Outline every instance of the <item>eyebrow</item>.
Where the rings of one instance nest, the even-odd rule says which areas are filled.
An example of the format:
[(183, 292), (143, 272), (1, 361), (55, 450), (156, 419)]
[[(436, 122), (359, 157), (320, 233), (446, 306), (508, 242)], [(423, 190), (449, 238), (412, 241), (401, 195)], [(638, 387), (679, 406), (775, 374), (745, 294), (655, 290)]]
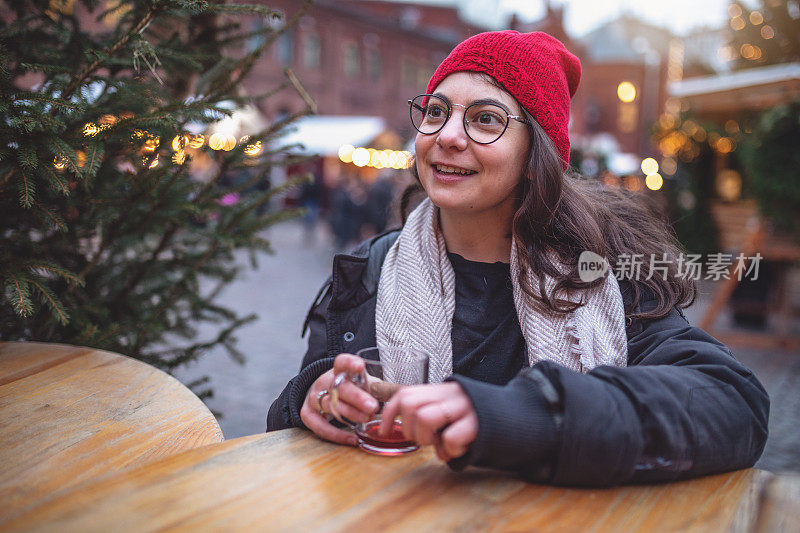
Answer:
[[(496, 99), (492, 98), (483, 98), (468, 103), (467, 106), (475, 104), (492, 104), (497, 105), (502, 108), (508, 113), (510, 114), (511, 112), (507, 105)], [(453, 105), (452, 104), (451, 100), (441, 93), (437, 92), (432, 94), (444, 100), (449, 104)]]

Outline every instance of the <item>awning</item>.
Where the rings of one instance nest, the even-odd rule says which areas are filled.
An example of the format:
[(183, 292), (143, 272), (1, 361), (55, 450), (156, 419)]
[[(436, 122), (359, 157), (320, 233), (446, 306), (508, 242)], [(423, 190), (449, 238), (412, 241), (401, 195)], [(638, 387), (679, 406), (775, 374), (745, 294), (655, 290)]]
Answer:
[(290, 126), (288, 133), (277, 141), (278, 145), (300, 144), (304, 146), (295, 152), (310, 155), (333, 156), (337, 155), (340, 147), (347, 144), (357, 147), (365, 147), (387, 128), (383, 118), (371, 116), (309, 116), (300, 118)]
[(671, 82), (668, 87), (670, 95), (681, 99), (690, 105), (694, 112), (707, 116), (718, 114), (723, 116), (740, 113), (745, 110), (767, 109), (791, 101), (800, 95), (800, 63), (796, 62), (749, 69), (711, 77), (691, 78), (678, 82)]

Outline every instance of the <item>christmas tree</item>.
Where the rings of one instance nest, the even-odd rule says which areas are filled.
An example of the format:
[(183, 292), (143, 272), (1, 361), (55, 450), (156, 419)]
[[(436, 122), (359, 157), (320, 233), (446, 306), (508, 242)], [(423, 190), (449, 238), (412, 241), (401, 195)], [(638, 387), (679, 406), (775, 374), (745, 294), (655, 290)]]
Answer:
[[(293, 183), (268, 187), (272, 168), (293, 163), (290, 148), (279, 145), (282, 131), (300, 116), (313, 112), (313, 103), (289, 70), (285, 85), (265, 88), (265, 95), (242, 95), (241, 82), (275, 39), (301, 15), (308, 3), (290, 21), (264, 6), (193, 0), (17, 0), (0, 3), (0, 166), (0, 279), (0, 339), (60, 342), (95, 347), (129, 355), (169, 371), (220, 344), (237, 360), (243, 360), (234, 343), (237, 329), (254, 318), (214, 304), (215, 293), (238, 274), (233, 252), (246, 249), (254, 263), (258, 251), (271, 249), (262, 231), (295, 213), (273, 207), (275, 196)], [(241, 139), (219, 132), (210, 137), (206, 128), (280, 90), (299, 90), (309, 108)], [(204, 320), (219, 325), (215, 338), (197, 339), (195, 327)], [(203, 293), (210, 281), (218, 290)]]
[[(800, 144), (800, 99), (764, 111), (758, 116), (751, 117), (744, 125), (751, 133), (747, 135), (739, 156), (747, 172), (747, 191), (758, 200), (762, 213), (774, 223), (775, 228), (800, 238), (800, 153), (797, 149)], [(756, 7), (750, 7), (736, 0), (729, 5), (731, 43), (730, 50), (735, 60), (733, 69), (738, 70), (800, 61), (800, 3), (796, 0), (762, 0)]]

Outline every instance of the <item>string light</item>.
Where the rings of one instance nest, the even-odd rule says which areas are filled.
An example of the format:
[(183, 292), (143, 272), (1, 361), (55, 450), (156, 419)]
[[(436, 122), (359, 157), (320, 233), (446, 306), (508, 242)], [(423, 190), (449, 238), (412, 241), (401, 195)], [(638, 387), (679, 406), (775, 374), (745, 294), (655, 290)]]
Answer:
[(397, 169), (398, 170), (408, 168), (411, 164), (412, 158), (412, 154), (406, 151), (384, 150), (377, 150), (373, 148), (354, 147), (351, 145), (342, 145), (338, 152), (338, 159), (344, 163), (351, 163), (359, 167), (370, 167), (378, 169), (387, 168)]
[(244, 152), (247, 156), (252, 157), (258, 156), (262, 151), (262, 145), (261, 141), (256, 141), (253, 143), (251, 143), (245, 146)]
[(186, 158), (186, 154), (184, 150), (182, 149), (175, 151), (175, 152), (172, 157), (172, 161), (176, 164), (180, 165), (183, 164)]
[(338, 152), (338, 156), (341, 161), (345, 163), (352, 163), (353, 160), (352, 157), (355, 147), (351, 145), (347, 144), (342, 146), (341, 146)]
[(730, 25), (733, 30), (738, 31), (744, 29), (746, 25), (745, 20), (738, 16), (735, 17), (730, 20)]
[(55, 156), (53, 163), (54, 168), (58, 170), (62, 170), (66, 167), (66, 163), (63, 159), (56, 157)]
[(661, 175), (657, 173), (653, 173), (646, 176), (645, 181), (645, 185), (651, 190), (656, 191), (660, 189), (663, 185), (663, 179)]
[(370, 154), (366, 148), (360, 147), (354, 150), (352, 154), (352, 163), (359, 167), (363, 167), (370, 163)]
[(237, 143), (236, 137), (230, 134), (225, 134), (225, 143), (223, 147), (223, 150), (228, 151), (230, 151), (234, 149)]
[(189, 143), (189, 147), (196, 149), (201, 148), (204, 144), (205, 138), (202, 134), (198, 134), (190, 137)]
[(768, 40), (773, 38), (775, 34), (774, 30), (771, 26), (767, 25), (764, 25), (761, 29), (760, 33), (763, 39)]
[(142, 150), (146, 152), (153, 152), (157, 149), (160, 144), (160, 138), (156, 136), (149, 136), (143, 145)]
[(645, 175), (649, 175), (654, 174), (658, 172), (659, 168), (658, 162), (653, 158), (645, 158), (641, 163), (641, 170)]
[(189, 136), (186, 134), (179, 134), (174, 137), (171, 144), (173, 150), (177, 152), (177, 151), (181, 151), (188, 145), (189, 141)]
[(221, 150), (225, 143), (225, 138), (224, 134), (220, 133), (214, 133), (209, 139), (208, 143), (210, 148), (213, 150)]
[(754, 25), (759, 25), (764, 22), (763, 21), (763, 17), (760, 12), (756, 11), (752, 11), (749, 16), (749, 18), (750, 22)]
[(85, 124), (82, 130), (84, 135), (88, 137), (92, 137), (96, 135), (101, 129), (94, 123), (90, 122)]

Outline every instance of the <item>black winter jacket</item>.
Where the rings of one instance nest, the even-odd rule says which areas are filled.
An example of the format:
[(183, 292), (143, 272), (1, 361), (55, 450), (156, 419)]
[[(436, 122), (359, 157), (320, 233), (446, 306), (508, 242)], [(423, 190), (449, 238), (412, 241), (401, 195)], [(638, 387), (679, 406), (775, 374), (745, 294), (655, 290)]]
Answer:
[[(678, 308), (658, 320), (627, 319), (628, 367), (600, 366), (583, 375), (546, 360), (523, 370), (505, 386), (497, 386), (456, 375), (449, 378), (460, 383), (472, 401), (478, 415), (479, 433), (466, 455), (449, 463), (456, 470), (468, 465), (491, 467), (515, 472), (532, 481), (575, 486), (599, 486), (674, 480), (749, 467), (761, 456), (767, 437), (769, 397), (752, 372), (735, 360), (729, 349), (704, 331), (690, 325)], [(303, 426), (299, 412), (310, 385), (332, 366), (334, 357), (342, 352), (351, 353), (375, 345), (375, 311), (377, 287), (384, 258), (399, 233), (395, 230), (364, 243), (350, 255), (340, 254), (334, 257), (332, 276), (321, 289), (302, 328), (309, 331), (308, 349), (298, 375), (290, 381), (268, 411), (267, 431)], [(630, 284), (619, 282), (627, 315), (655, 307), (655, 301), (642, 299), (634, 310)]]

